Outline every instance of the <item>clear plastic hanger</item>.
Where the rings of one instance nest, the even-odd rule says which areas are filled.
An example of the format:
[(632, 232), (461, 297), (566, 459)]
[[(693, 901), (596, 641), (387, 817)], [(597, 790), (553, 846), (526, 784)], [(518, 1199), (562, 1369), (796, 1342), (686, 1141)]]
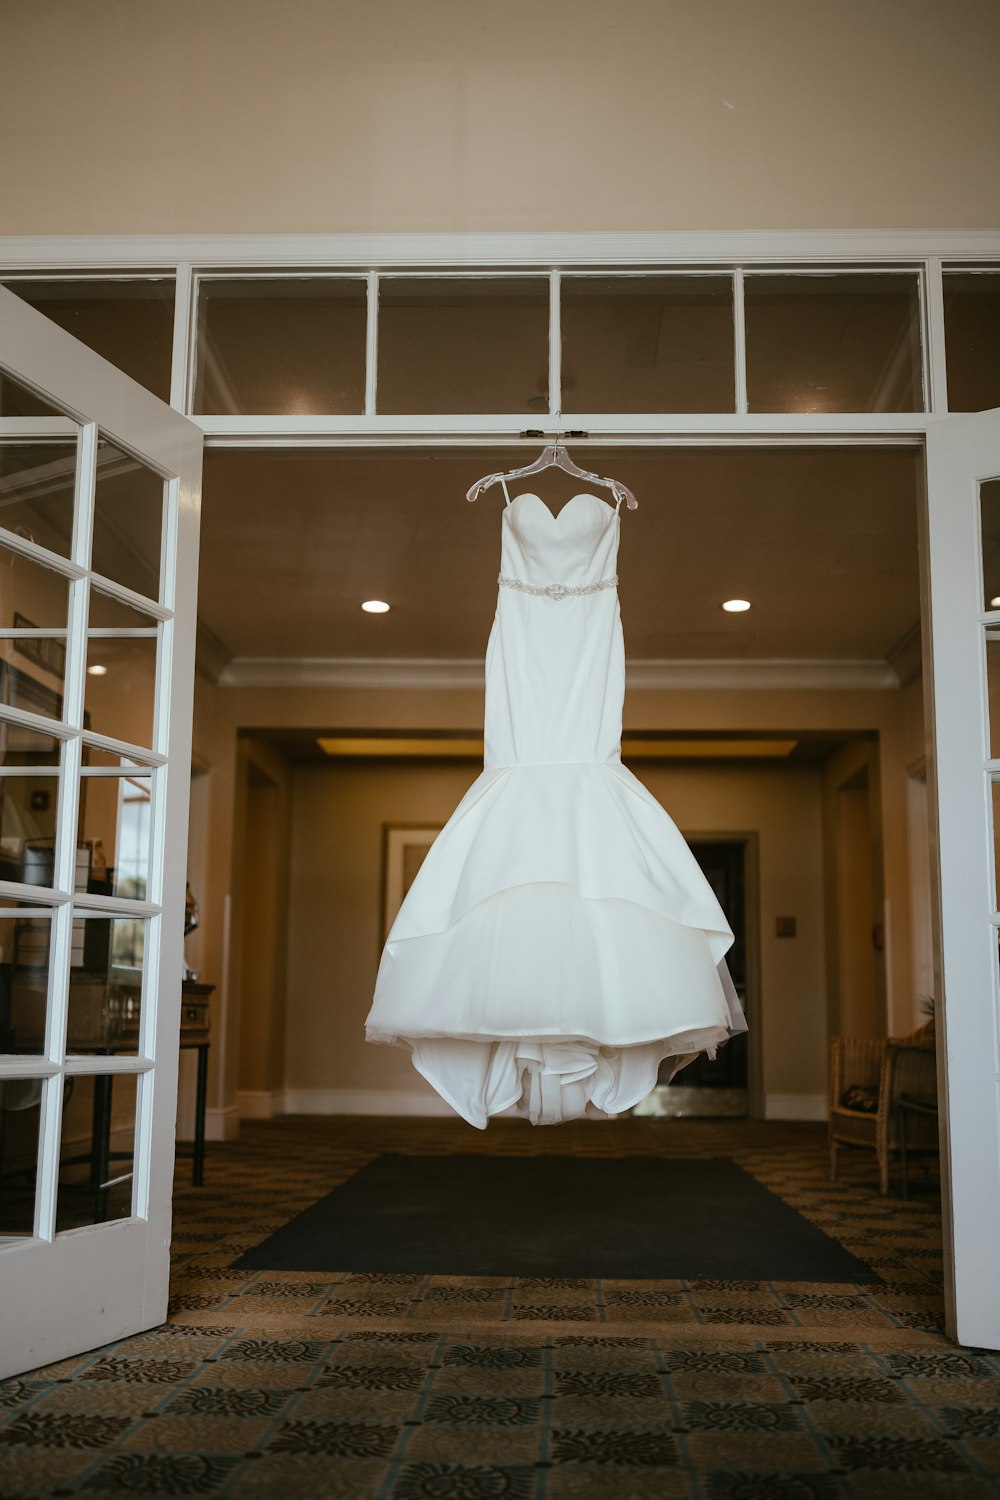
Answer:
[(629, 509), (637, 509), (638, 502), (630, 489), (619, 481), (598, 475), (580, 467), (571, 459), (565, 446), (558, 438), (555, 442), (546, 446), (537, 458), (525, 466), (486, 475), (474, 483), (467, 492), (467, 500), (472, 503), (484, 492), (502, 479), (506, 481), (526, 477), (552, 467), (558, 467), (573, 476), (610, 489), (618, 501), (624, 499)]

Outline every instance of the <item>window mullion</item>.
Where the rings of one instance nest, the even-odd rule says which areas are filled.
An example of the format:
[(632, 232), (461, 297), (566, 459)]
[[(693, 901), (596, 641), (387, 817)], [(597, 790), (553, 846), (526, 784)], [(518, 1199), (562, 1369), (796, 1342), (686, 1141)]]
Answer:
[(562, 412), (561, 341), (561, 273), (557, 270), (551, 270), (549, 277), (550, 298), (549, 307), (549, 340), (548, 379), (549, 411), (550, 417), (556, 417)]
[(932, 256), (927, 259), (923, 288), (925, 300), (924, 319), (924, 356), (925, 404), (928, 411), (935, 414), (945, 414), (948, 410), (947, 375), (942, 257)]
[(378, 327), (378, 309), (379, 277), (377, 272), (373, 270), (367, 274), (367, 312), (364, 413), (367, 418), (376, 414), (377, 385)]
[(745, 304), (743, 267), (735, 267), (733, 278), (734, 350), (735, 372), (735, 413), (744, 416), (748, 411)]

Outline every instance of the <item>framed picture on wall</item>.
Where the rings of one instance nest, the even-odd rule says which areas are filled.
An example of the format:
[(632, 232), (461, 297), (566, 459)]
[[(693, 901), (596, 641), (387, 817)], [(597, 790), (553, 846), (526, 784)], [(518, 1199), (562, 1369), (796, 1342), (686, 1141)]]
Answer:
[(397, 913), (431, 845), (444, 824), (383, 824), (383, 861), (381, 942), (385, 941)]

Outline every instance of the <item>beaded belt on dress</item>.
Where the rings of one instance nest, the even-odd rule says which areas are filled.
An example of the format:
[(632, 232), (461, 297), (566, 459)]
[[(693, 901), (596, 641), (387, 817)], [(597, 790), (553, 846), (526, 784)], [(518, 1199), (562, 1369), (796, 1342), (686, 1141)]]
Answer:
[(544, 585), (534, 585), (502, 575), (497, 576), (499, 585), (517, 590), (533, 596), (542, 596), (557, 600), (561, 600), (569, 596), (589, 595), (607, 589), (616, 587), (619, 581), (616, 575), (582, 586), (574, 586), (555, 583)]

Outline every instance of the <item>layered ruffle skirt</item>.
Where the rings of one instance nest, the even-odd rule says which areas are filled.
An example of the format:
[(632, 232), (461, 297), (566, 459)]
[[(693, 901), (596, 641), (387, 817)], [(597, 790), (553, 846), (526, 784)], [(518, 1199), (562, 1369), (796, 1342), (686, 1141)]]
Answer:
[(384, 947), (366, 1031), (368, 1041), (409, 1046), (417, 1069), (466, 1121), (483, 1129), (490, 1116), (513, 1107), (536, 1124), (621, 1113), (646, 1097), (666, 1068), (667, 1077), (747, 1027), (725, 960), (734, 935), (704, 875), (671, 818), (637, 778), (618, 761), (488, 767), (474, 782), (431, 847), (401, 907)]

